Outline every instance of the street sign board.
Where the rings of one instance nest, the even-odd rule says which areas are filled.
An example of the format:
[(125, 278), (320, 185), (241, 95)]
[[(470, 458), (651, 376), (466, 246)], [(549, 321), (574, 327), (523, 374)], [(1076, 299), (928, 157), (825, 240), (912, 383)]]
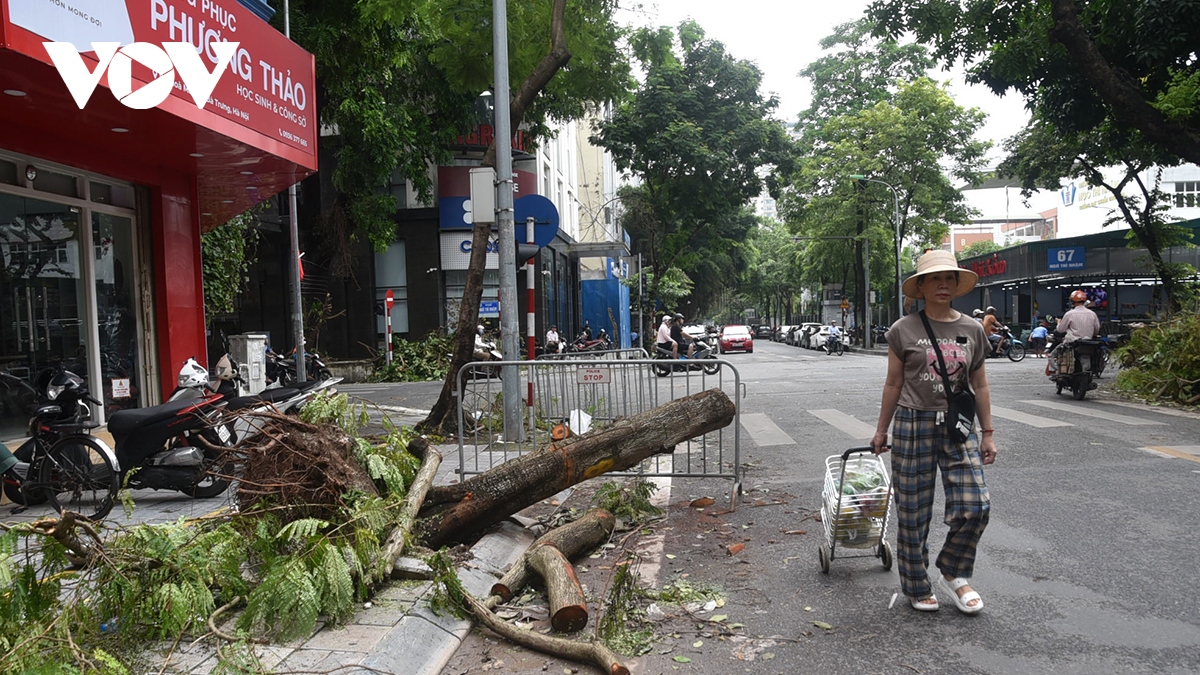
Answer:
[(606, 366), (604, 367), (592, 367), (578, 366), (576, 371), (578, 384), (606, 384), (611, 383), (611, 368)]
[(387, 310), (392, 310), (394, 306), (394, 294), (393, 290), (389, 289), (386, 293), (385, 297), (385, 301)]
[(499, 318), (500, 314), (500, 302), (498, 301), (481, 301), (479, 316), (482, 318)]
[(1054, 271), (1084, 269), (1086, 261), (1085, 247), (1081, 246), (1076, 247), (1062, 248), (1052, 248), (1048, 249), (1048, 261), (1047, 270)]
[(518, 198), (514, 202), (514, 222), (515, 238), (518, 243), (527, 243), (526, 224), (526, 218), (533, 217), (535, 222), (535, 230), (534, 243), (541, 247), (549, 245), (557, 234), (559, 225), (559, 215), (555, 206), (548, 198), (540, 195), (532, 194)]

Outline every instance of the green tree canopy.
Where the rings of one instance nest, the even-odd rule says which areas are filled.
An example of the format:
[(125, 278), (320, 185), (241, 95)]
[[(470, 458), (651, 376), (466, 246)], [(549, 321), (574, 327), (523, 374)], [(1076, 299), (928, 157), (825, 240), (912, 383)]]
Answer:
[[(801, 117), (802, 144), (809, 153), (785, 179), (780, 209), (793, 232), (802, 239), (800, 282), (812, 288), (831, 282), (856, 287), (856, 296), (862, 297), (861, 244), (867, 241), (872, 279), (894, 281), (876, 284), (880, 289), (894, 289), (896, 230), (900, 237), (924, 245), (938, 245), (952, 222), (965, 222), (971, 214), (953, 180), (975, 184), (989, 144), (974, 138), (986, 115), (957, 105), (944, 87), (921, 75), (909, 81), (886, 83), (879, 78), (832, 78), (833, 86), (843, 88), (852, 80), (864, 86), (856, 98), (877, 103), (846, 112), (822, 116), (815, 107)], [(865, 55), (875, 55), (893, 70), (904, 72), (928, 63), (919, 50), (911, 51), (909, 68), (897, 61), (898, 49), (887, 40), (875, 40), (869, 48), (843, 26), (836, 34), (854, 37), (838, 53), (822, 58), (822, 71), (837, 70), (833, 64), (844, 58), (850, 73), (867, 67)], [(823, 92), (814, 93), (814, 107), (826, 98)], [(865, 181), (860, 184), (851, 175), (861, 175), (879, 182)], [(899, 223), (893, 222), (895, 210), (899, 210)], [(851, 100), (850, 94), (838, 94), (839, 98)]]
[(1200, 43), (1200, 17), (1193, 2), (1106, 0), (1018, 0), (998, 3), (993, 0), (875, 0), (868, 12), (883, 32), (896, 37), (909, 31), (921, 42), (931, 45), (937, 58), (948, 65), (961, 61), (969, 65), (968, 80), (984, 83), (999, 95), (1016, 89), (1039, 116), (1063, 131), (1086, 132), (1098, 127), (1110, 116), (1141, 131), (1147, 142), (1200, 165), (1200, 61), (1196, 57), (1196, 45)]
[[(361, 238), (381, 250), (396, 238), (395, 201), (386, 188), (394, 179), (409, 180), (424, 201), (433, 195), (429, 166), (450, 161), (449, 145), (478, 121), (475, 102), (481, 93), (492, 88), (492, 3), (488, 0), (298, 0), (291, 5), (292, 38), (316, 57), (320, 122), (334, 132), (332, 184), (339, 196), (334, 208), (324, 216), (328, 246), (346, 260), (350, 243)], [(529, 91), (530, 104), (513, 126), (523, 118), (532, 137), (544, 134), (547, 120), (578, 118), (587, 107), (620, 98), (630, 87), (629, 65), (617, 47), (621, 31), (613, 20), (615, 1), (570, 0), (563, 17), (569, 61), (541, 91)], [(516, 85), (546, 56), (554, 0), (509, 3), (510, 70)]]
[(782, 125), (770, 118), (778, 102), (759, 93), (762, 76), (756, 65), (730, 56), (722, 43), (706, 38), (700, 26), (690, 21), (680, 24), (677, 32), (667, 28), (638, 30), (631, 38), (634, 55), (644, 66), (647, 76), (632, 98), (616, 108), (610, 120), (603, 122), (591, 140), (611, 153), (618, 169), (631, 172), (640, 183), (621, 192), (624, 209), (623, 226), (629, 231), (655, 278), (662, 278), (666, 271), (676, 266), (697, 283), (718, 282), (736, 269), (716, 269), (736, 262), (736, 250), (755, 221), (740, 214), (743, 207), (763, 190), (760, 168), (781, 159), (788, 144)]

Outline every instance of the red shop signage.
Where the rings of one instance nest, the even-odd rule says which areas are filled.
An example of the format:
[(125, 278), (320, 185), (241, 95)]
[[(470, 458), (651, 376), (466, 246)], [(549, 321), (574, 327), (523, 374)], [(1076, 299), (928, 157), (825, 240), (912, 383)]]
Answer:
[[(457, 149), (474, 149), (485, 150), (492, 144), (495, 134), (493, 125), (482, 124), (475, 127), (471, 132), (458, 136), (453, 147)], [(512, 143), (512, 149), (524, 152), (527, 151), (527, 141), (525, 131), (518, 130), (513, 134)]]
[(995, 254), (990, 258), (981, 261), (977, 261), (970, 264), (969, 268), (981, 278), (1007, 273), (1007, 261), (999, 258)]
[[(164, 43), (188, 43), (196, 49), (204, 66), (211, 71), (219, 59), (211, 45), (215, 42), (239, 43), (229, 63), (203, 107), (199, 109), (177, 76), (170, 93), (156, 108), (315, 170), (318, 123), (316, 109), (314, 58), (235, 0), (6, 0), (5, 7), (4, 46), (54, 66), (44, 42), (71, 43), (89, 73), (94, 73), (100, 62), (91, 43), (114, 42), (124, 45), (147, 43), (161, 47)], [(129, 71), (135, 92), (157, 80), (175, 75), (155, 73), (134, 57)], [(99, 83), (112, 90), (108, 80), (114, 58)]]

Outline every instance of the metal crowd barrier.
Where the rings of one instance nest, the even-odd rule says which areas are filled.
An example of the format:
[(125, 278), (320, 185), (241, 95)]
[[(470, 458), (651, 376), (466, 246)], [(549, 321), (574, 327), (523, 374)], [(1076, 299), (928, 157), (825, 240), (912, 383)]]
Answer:
[(644, 348), (628, 348), (624, 349), (555, 353), (538, 355), (535, 360), (615, 360), (648, 359), (649, 355)]
[[(622, 476), (723, 478), (732, 480), (731, 507), (736, 505), (742, 482), (739, 438), (742, 385), (736, 366), (725, 360), (662, 360), (618, 358), (582, 359), (540, 359), (533, 361), (467, 363), (459, 373), (458, 386), (459, 472), (464, 475), (478, 474), (550, 443), (556, 426), (567, 425), (573, 433), (581, 433), (715, 387), (725, 392), (736, 406), (732, 425), (678, 444), (672, 454), (651, 456), (634, 470), (605, 474)], [(505, 429), (501, 373), (506, 366), (521, 377), (522, 411), (520, 429)]]

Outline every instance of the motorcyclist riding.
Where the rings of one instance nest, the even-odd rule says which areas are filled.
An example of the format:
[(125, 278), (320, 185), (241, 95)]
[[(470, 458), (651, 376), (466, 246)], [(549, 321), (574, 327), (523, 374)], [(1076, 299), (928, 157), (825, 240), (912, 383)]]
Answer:
[(683, 332), (684, 316), (680, 313), (676, 313), (671, 328), (671, 338), (679, 345), (685, 345), (687, 348), (687, 357), (692, 358), (694, 351), (694, 341)]
[(474, 346), (474, 356), (476, 360), (481, 360), (485, 361), (491, 359), (491, 352), (495, 347), (494, 343), (484, 340), (484, 326), (478, 325), (476, 331)]
[[(1078, 339), (1094, 339), (1099, 335), (1101, 326), (1099, 319), (1095, 312), (1087, 308), (1087, 296), (1083, 290), (1076, 290), (1071, 293), (1070, 298), (1073, 308), (1064, 314), (1057, 324), (1055, 331), (1056, 337), (1063, 333), (1063, 338), (1058, 340), (1051, 352), (1047, 365), (1046, 374), (1051, 376), (1057, 369), (1057, 357), (1066, 341)], [(1090, 369), (1090, 362), (1084, 366)]]
[(1000, 332), (1001, 323), (996, 316), (996, 309), (992, 306), (988, 306), (985, 311), (985, 315), (982, 321), (982, 325), (987, 336), (991, 344), (991, 356), (996, 356), (1002, 339)]
[(665, 314), (659, 327), (657, 335), (657, 346), (671, 351), (674, 358), (678, 358), (678, 344), (672, 336), (672, 328), (671, 330), (672, 316), (669, 314)]

